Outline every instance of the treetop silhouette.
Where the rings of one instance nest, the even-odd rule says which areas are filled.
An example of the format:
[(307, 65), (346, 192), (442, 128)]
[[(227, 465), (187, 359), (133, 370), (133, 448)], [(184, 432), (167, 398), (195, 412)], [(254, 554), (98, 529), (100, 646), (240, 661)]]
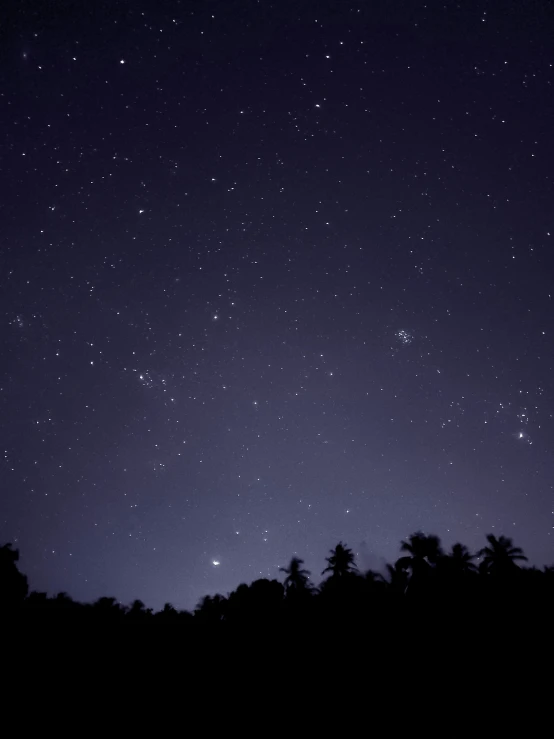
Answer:
[[(217, 594), (203, 596), (193, 612), (179, 610), (168, 602), (157, 613), (136, 598), (128, 608), (112, 597), (101, 597), (91, 604), (79, 603), (62, 591), (51, 598), (44, 593), (28, 592), (27, 577), (18, 570), (19, 551), (8, 544), (0, 547), (0, 613), (31, 620), (71, 619), (88, 623), (109, 624), (120, 622), (142, 624), (153, 623), (180, 624), (189, 629), (214, 630), (234, 628), (243, 625), (250, 629), (257, 624), (267, 629), (285, 625), (322, 626), (333, 633), (332, 623), (342, 625), (333, 632), (346, 639), (349, 622), (361, 624), (369, 620), (383, 628), (400, 620), (427, 614), (431, 623), (438, 613), (448, 613), (450, 619), (467, 614), (469, 609), (485, 610), (498, 609), (498, 618), (505, 620), (507, 602), (515, 614), (518, 603), (535, 609), (536, 613), (549, 613), (554, 601), (554, 567), (520, 567), (527, 558), (520, 547), (515, 546), (509, 537), (486, 535), (487, 545), (474, 554), (462, 543), (455, 543), (449, 552), (443, 552), (439, 537), (418, 531), (399, 543), (401, 555), (394, 563), (387, 564), (383, 573), (372, 571), (361, 573), (356, 565), (354, 551), (341, 541), (329, 552), (322, 575), (329, 575), (316, 587), (313, 583), (301, 557), (294, 555), (287, 566), (277, 568), (285, 575), (284, 582), (262, 578), (248, 584), (243, 583), (226, 596)], [(478, 568), (475, 562), (479, 557), (481, 561)]]
[(351, 574), (356, 573), (358, 569), (355, 563), (355, 556), (352, 550), (350, 549), (341, 541), (330, 551), (330, 556), (326, 558), (328, 565), (321, 573), (324, 574), (331, 571), (331, 578), (337, 579), (344, 578)]

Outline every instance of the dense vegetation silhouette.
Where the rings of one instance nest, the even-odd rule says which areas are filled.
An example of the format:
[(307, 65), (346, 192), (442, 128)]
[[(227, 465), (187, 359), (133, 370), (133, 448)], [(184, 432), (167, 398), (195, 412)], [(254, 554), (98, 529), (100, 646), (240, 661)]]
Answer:
[(19, 553), (10, 543), (0, 547), (0, 607), (3, 613), (24, 623), (103, 624), (180, 624), (190, 633), (226, 634), (242, 627), (249, 629), (274, 627), (275, 633), (296, 632), (303, 627), (346, 641), (370, 625), (406, 640), (408, 634), (438, 633), (444, 629), (457, 634), (467, 633), (477, 621), (481, 630), (483, 616), (495, 629), (521, 627), (524, 621), (535, 628), (550, 621), (554, 599), (554, 567), (527, 567), (524, 552), (505, 536), (486, 535), (487, 545), (474, 554), (464, 545), (456, 542), (448, 553), (444, 551), (437, 536), (416, 532), (400, 543), (401, 556), (395, 563), (386, 565), (383, 573), (370, 570), (361, 573), (356, 564), (354, 552), (341, 541), (331, 550), (322, 573), (325, 577), (318, 586), (314, 585), (300, 558), (294, 555), (286, 567), (279, 568), (285, 580), (263, 579), (240, 585), (226, 596), (219, 594), (204, 596), (193, 611), (179, 610), (169, 603), (156, 612), (137, 599), (127, 607), (113, 597), (102, 597), (92, 603), (79, 603), (63, 592), (53, 596), (37, 591), (29, 592), (27, 578), (18, 568)]

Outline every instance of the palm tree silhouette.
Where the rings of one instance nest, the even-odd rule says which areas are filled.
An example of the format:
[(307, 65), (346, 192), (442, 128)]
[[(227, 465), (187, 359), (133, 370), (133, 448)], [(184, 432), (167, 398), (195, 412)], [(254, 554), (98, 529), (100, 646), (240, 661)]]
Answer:
[[(393, 565), (387, 563), (386, 567), (388, 575), (388, 580), (384, 580), (386, 581), (391, 592), (395, 594), (402, 594), (405, 592), (408, 582), (408, 577), (405, 564), (399, 560)], [(405, 560), (406, 558), (400, 558)]]
[(445, 558), (449, 572), (456, 575), (466, 575), (477, 571), (477, 567), (472, 561), (476, 555), (471, 554), (468, 548), (464, 545), (460, 543), (455, 543), (452, 547), (451, 551)]
[(302, 568), (304, 561), (294, 555), (291, 559), (288, 567), (280, 567), (279, 570), (286, 574), (284, 584), (287, 594), (292, 593), (296, 593), (312, 589), (309, 580), (310, 572)]
[(356, 572), (358, 568), (355, 564), (355, 556), (351, 549), (345, 546), (342, 541), (338, 543), (334, 549), (330, 550), (330, 556), (326, 558), (328, 565), (321, 573), (331, 572), (331, 578), (343, 578)]
[(407, 540), (401, 541), (400, 549), (408, 554), (397, 561), (396, 566), (411, 571), (411, 575), (405, 593), (424, 595), (428, 593), (428, 589), (433, 571), (443, 555), (439, 538), (434, 535), (427, 535), (419, 531), (409, 536)]
[(436, 535), (425, 535), (423, 532), (419, 531), (408, 537), (406, 541), (401, 541), (400, 551), (408, 553), (406, 557), (402, 557), (398, 561), (412, 570), (412, 572), (424, 569), (428, 569), (431, 565), (436, 565), (442, 555), (440, 540)]
[(511, 538), (503, 536), (497, 538), (494, 534), (489, 534), (485, 537), (490, 544), (478, 551), (478, 556), (483, 558), (482, 565), (483, 571), (487, 573), (501, 575), (512, 573), (519, 569), (516, 561), (527, 561), (527, 558), (520, 547), (514, 546)]

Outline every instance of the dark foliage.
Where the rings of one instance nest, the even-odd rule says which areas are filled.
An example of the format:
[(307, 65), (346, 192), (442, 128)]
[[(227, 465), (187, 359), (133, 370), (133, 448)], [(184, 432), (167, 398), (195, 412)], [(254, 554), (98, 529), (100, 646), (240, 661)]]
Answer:
[[(361, 574), (356, 566), (354, 552), (340, 541), (331, 551), (322, 574), (327, 576), (316, 588), (300, 558), (294, 556), (287, 567), (280, 568), (285, 581), (259, 579), (249, 584), (241, 584), (228, 595), (206, 595), (192, 612), (179, 610), (169, 603), (156, 613), (139, 600), (126, 607), (112, 597), (103, 597), (90, 604), (76, 602), (66, 592), (50, 597), (46, 593), (28, 592), (27, 579), (17, 568), (19, 553), (9, 543), (0, 548), (0, 601), (2, 613), (33, 629), (61, 624), (90, 629), (94, 627), (121, 624), (136, 625), (141, 629), (164, 623), (174, 633), (173, 627), (183, 628), (181, 633), (194, 644), (197, 636), (207, 636), (211, 645), (221, 638), (232, 637), (226, 643), (242, 644), (240, 634), (278, 635), (288, 644), (298, 644), (308, 634), (347, 645), (352, 644), (371, 626), (385, 644), (391, 636), (405, 649), (432, 637), (440, 641), (442, 633), (459, 638), (463, 635), (489, 639), (503, 632), (546, 626), (554, 603), (554, 567), (537, 568), (520, 566), (526, 559), (524, 553), (508, 537), (487, 535), (488, 545), (474, 555), (462, 544), (456, 542), (449, 553), (444, 552), (438, 537), (416, 532), (400, 544), (402, 556), (382, 573), (370, 571)], [(155, 629), (151, 633), (163, 634), (165, 630)]]
[(27, 577), (20, 572), (16, 564), (19, 558), (19, 551), (13, 549), (9, 542), (0, 548), (0, 607), (4, 610), (16, 608), (23, 604), (28, 592), (28, 588)]

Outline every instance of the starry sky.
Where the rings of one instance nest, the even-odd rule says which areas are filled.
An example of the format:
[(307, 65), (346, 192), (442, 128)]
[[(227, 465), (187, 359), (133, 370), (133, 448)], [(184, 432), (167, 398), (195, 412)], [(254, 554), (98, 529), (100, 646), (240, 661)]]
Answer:
[(2, 2), (0, 41), (0, 97), (2, 192), (0, 199), (0, 430), (1, 450), (0, 541), (14, 541), (32, 588), (88, 600), (103, 596), (190, 608), (206, 593), (227, 592), (258, 577), (273, 577), (297, 553), (318, 581), (328, 550), (341, 539), (353, 548), (363, 569), (397, 558), (400, 540), (418, 528), (479, 549), (486, 533), (507, 534), (540, 566), (554, 560), (553, 292), (554, 200), (554, 15), (547, 2), (397, 2), (253, 0), (66, 2)]

